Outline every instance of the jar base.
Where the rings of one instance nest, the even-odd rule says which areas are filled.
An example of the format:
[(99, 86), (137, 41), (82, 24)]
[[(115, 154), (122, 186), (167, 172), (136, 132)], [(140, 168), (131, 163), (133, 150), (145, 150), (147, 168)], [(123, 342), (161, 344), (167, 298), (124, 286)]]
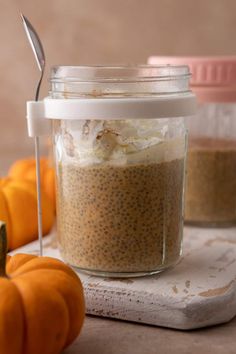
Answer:
[(76, 266), (70, 265), (76, 272), (81, 272), (88, 275), (99, 276), (97, 277), (114, 278), (118, 279), (125, 278), (135, 278), (140, 277), (151, 276), (172, 268), (179, 262), (181, 258), (179, 258), (176, 262), (160, 267), (157, 269), (148, 271), (130, 272), (117, 272), (101, 271), (89, 269), (81, 268)]

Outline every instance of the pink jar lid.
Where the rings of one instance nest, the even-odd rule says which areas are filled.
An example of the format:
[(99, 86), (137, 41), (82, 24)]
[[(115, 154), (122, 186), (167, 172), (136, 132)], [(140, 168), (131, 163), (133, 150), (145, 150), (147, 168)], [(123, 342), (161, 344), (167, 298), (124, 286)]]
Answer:
[(173, 56), (152, 56), (148, 58), (148, 64), (159, 65), (167, 64), (174, 65), (188, 65), (192, 74), (191, 81), (191, 87), (193, 92), (197, 95), (198, 101), (203, 102), (236, 102), (236, 56), (211, 56), (207, 57), (203, 56), (190, 57), (186, 56), (185, 57)]

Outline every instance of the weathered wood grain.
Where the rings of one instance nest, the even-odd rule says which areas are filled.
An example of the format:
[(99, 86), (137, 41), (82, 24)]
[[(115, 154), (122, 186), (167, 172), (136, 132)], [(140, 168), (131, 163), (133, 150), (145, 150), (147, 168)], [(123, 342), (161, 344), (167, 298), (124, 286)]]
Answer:
[[(177, 266), (158, 275), (142, 278), (115, 279), (96, 277), (78, 273), (83, 283), (86, 297), (87, 313), (99, 316), (108, 317), (179, 329), (190, 329), (208, 326), (229, 321), (236, 315), (236, 228), (220, 229), (203, 229), (186, 227), (184, 231), (183, 257)], [(51, 235), (44, 239), (44, 255), (60, 258), (59, 252), (56, 247), (55, 236)], [(38, 253), (38, 247), (36, 241), (14, 252)]]

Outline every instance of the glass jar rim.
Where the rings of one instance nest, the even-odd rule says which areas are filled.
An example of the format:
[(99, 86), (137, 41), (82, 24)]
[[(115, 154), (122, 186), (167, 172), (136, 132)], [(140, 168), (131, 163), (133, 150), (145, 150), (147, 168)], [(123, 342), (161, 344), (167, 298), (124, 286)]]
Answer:
[(68, 82), (73, 83), (79, 82), (83, 83), (88, 82), (112, 82), (116, 83), (121, 82), (128, 82), (132, 83), (137, 82), (166, 81), (186, 79), (190, 78), (191, 74), (187, 65), (92, 65), (70, 66), (62, 66), (56, 65), (51, 68), (51, 75), (49, 81), (53, 83), (60, 82)]

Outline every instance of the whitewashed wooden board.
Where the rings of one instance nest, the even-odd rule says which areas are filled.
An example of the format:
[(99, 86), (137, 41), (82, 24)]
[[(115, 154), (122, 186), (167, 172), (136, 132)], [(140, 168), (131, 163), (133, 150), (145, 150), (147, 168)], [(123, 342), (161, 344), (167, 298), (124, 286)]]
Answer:
[[(87, 313), (94, 315), (144, 323), (154, 325), (180, 329), (192, 329), (226, 322), (232, 319), (236, 314), (236, 228), (220, 229), (203, 229), (186, 227), (184, 231), (184, 250), (182, 259), (176, 267), (160, 274), (144, 278), (116, 279), (104, 278), (78, 273), (83, 283), (86, 300)], [(49, 236), (44, 239), (44, 255), (60, 258), (59, 252), (56, 247), (55, 236)], [(38, 243), (34, 242), (13, 252), (15, 253), (22, 252), (38, 254)]]

